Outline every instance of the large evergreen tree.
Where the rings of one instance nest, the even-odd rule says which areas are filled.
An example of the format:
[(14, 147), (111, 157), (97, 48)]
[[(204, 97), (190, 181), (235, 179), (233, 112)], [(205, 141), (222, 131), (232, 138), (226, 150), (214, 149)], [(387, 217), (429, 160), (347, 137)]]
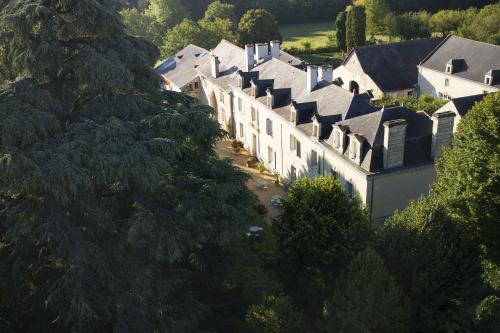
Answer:
[(22, 332), (100, 332), (104, 331), (131, 332), (144, 331), (191, 332), (204, 310), (196, 300), (186, 259), (192, 251), (204, 248), (206, 244), (220, 242), (251, 216), (252, 199), (242, 184), (245, 177), (224, 160), (217, 158), (213, 150), (214, 141), (222, 134), (217, 124), (210, 119), (211, 108), (194, 105), (185, 96), (159, 91), (159, 77), (151, 69), (159, 53), (155, 47), (124, 32), (120, 19), (106, 0), (0, 1), (0, 188), (0, 325), (13, 327)]
[(337, 15), (335, 23), (336, 29), (335, 35), (336, 35), (337, 46), (340, 50), (345, 52), (347, 50), (346, 39), (346, 23), (347, 13), (344, 11), (342, 11)]
[(346, 46), (348, 51), (355, 47), (364, 45), (366, 41), (366, 17), (364, 7), (360, 6), (352, 5), (347, 8), (346, 27)]

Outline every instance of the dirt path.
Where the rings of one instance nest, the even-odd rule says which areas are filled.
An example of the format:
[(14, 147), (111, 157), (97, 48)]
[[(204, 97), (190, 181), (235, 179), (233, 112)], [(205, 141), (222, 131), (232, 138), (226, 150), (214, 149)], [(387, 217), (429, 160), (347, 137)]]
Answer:
[(272, 205), (272, 198), (278, 196), (281, 198), (286, 198), (286, 192), (284, 187), (275, 184), (275, 177), (268, 173), (261, 174), (256, 168), (250, 168), (246, 166), (246, 159), (252, 155), (244, 149), (237, 155), (231, 145), (231, 141), (219, 141), (216, 146), (217, 153), (222, 157), (228, 157), (233, 160), (233, 164), (243, 170), (251, 176), (247, 182), (246, 185), (252, 192), (256, 194), (259, 200), (266, 209), (267, 210), (266, 219), (266, 223), (271, 223), (274, 218), (279, 214), (279, 208)]

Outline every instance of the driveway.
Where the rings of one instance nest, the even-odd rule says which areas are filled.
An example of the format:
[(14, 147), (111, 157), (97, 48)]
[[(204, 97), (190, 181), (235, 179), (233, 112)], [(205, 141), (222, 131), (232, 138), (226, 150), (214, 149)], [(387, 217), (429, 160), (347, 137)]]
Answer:
[(242, 149), (237, 155), (231, 145), (231, 141), (226, 140), (224, 141), (219, 141), (216, 145), (216, 151), (220, 157), (227, 157), (232, 160), (234, 165), (246, 172), (250, 177), (246, 184), (246, 185), (258, 198), (260, 202), (267, 210), (266, 219), (266, 223), (271, 223), (274, 218), (278, 216), (280, 209), (272, 205), (272, 201), (273, 197), (285, 198), (287, 194), (284, 187), (275, 184), (275, 177), (271, 174), (267, 172), (261, 173), (255, 168), (246, 167), (246, 159), (252, 155), (249, 152)]

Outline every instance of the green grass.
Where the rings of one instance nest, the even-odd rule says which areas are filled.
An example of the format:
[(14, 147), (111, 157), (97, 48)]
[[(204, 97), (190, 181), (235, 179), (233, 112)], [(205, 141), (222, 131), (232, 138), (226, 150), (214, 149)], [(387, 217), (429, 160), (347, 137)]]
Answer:
[(283, 37), (283, 42), (282, 46), (285, 48), (290, 48), (292, 47), (301, 48), (304, 41), (310, 42), (312, 48), (321, 48), (329, 46), (328, 35), (333, 32), (334, 26), (333, 22), (321, 22), (319, 23), (311, 23), (287, 25), (280, 26), (280, 30)]

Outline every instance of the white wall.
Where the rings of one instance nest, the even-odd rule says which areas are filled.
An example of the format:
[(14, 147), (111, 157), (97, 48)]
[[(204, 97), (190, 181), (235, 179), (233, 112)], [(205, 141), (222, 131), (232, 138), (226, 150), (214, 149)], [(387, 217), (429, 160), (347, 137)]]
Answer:
[[(434, 98), (440, 98), (439, 93), (445, 94), (452, 98), (461, 97), (485, 93), (485, 91), (492, 92), (499, 90), (497, 88), (480, 84), (474, 81), (469, 80), (427, 68), (419, 66), (419, 75), (418, 80), (419, 90), (419, 94), (432, 94)], [(445, 79), (449, 79), (449, 85), (445, 87)]]

